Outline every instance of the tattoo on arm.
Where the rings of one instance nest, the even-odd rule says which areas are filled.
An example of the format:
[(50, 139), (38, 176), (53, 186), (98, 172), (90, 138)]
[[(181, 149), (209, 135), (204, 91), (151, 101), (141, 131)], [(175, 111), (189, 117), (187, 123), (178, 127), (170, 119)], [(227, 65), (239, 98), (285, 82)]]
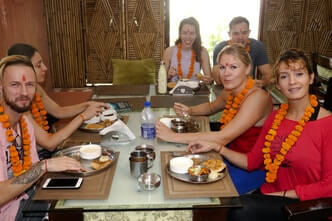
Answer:
[(14, 180), (13, 178), (12, 184), (27, 184), (35, 182), (40, 176), (43, 172), (44, 171), (42, 168), (43, 163), (40, 161), (31, 166), (31, 168), (23, 174), (17, 177), (16, 176)]

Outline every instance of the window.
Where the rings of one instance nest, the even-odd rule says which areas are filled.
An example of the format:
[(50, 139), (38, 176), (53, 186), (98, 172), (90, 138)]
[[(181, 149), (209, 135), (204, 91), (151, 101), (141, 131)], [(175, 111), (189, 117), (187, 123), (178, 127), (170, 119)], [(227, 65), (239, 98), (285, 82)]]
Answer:
[(203, 46), (207, 48), (209, 52), (210, 58), (212, 58), (213, 49), (215, 45), (221, 41), (229, 39), (228, 34), (229, 29), (228, 24), (233, 17), (240, 16), (246, 17), (249, 20), (251, 32), (250, 37), (256, 39), (258, 36), (260, 8), (260, 0), (218, 0), (170, 0), (169, 12), (170, 20), (170, 46), (174, 45), (175, 40), (178, 38), (178, 29), (180, 21), (184, 18), (192, 16), (196, 18), (199, 22), (202, 41)]

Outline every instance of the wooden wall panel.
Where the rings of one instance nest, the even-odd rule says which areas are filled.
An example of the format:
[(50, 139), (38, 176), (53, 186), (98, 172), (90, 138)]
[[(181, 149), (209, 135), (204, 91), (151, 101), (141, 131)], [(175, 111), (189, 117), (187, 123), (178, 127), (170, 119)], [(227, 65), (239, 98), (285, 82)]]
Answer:
[(263, 0), (263, 14), (261, 23), (263, 26), (262, 28), (261, 39), (265, 44), (270, 61), (271, 64), (273, 64), (281, 51), (292, 47), (299, 48), (305, 51), (309, 57), (313, 51), (331, 57), (332, 55), (332, 0)]
[(82, 23), (81, 6), (81, 2), (76, 0), (44, 0), (44, 5), (45, 7), (48, 37), (51, 65), (54, 81), (53, 86), (58, 88), (67, 88), (84, 87), (86, 83), (83, 44)]
[[(49, 67), (48, 44), (47, 38), (46, 27), (44, 16), (43, 4), (43, 0), (0, 0), (0, 58), (4, 57), (7, 53), (8, 48), (13, 44), (18, 42), (30, 44), (36, 47), (40, 52), (47, 67)], [(50, 89), (52, 84), (50, 71), (49, 70), (46, 78), (45, 85), (46, 89)]]
[(83, 23), (84, 27), (86, 70), (88, 83), (112, 83), (112, 58), (129, 59), (133, 59), (154, 58), (158, 65), (163, 52), (164, 12), (164, 0), (83, 0)]
[(121, 0), (84, 0), (83, 3), (84, 20), (83, 24), (84, 26), (85, 48), (86, 67), (87, 81), (90, 83), (112, 83), (112, 65), (111, 58), (124, 58), (124, 54), (123, 50), (124, 46), (124, 37), (122, 23)]
[(127, 58), (130, 59), (155, 58), (158, 67), (164, 48), (164, 1), (160, 0), (128, 0), (125, 5), (126, 13), (126, 24), (127, 33), (126, 31), (127, 47)]

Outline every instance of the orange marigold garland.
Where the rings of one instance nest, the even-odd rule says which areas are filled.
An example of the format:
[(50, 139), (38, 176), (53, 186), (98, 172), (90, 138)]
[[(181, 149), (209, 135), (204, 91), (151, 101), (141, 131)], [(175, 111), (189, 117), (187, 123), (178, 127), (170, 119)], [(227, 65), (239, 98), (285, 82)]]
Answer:
[(224, 111), (220, 119), (220, 123), (222, 123), (221, 129), (223, 129), (234, 117), (237, 114), (238, 110), (238, 109), (249, 89), (251, 89), (254, 85), (255, 83), (253, 79), (249, 77), (246, 84), (245, 88), (236, 96), (234, 97), (231, 93), (227, 98), (226, 104), (224, 110)]
[(269, 183), (273, 183), (277, 178), (277, 174), (279, 167), (285, 158), (285, 157), (288, 152), (294, 145), (301, 134), (305, 125), (309, 120), (311, 116), (314, 112), (314, 107), (318, 105), (317, 99), (315, 95), (310, 95), (310, 102), (311, 106), (307, 106), (303, 115), (294, 128), (290, 133), (286, 139), (282, 142), (280, 152), (276, 154), (275, 158), (273, 160), (270, 154), (271, 150), (270, 146), (275, 137), (277, 133), (277, 130), (282, 121), (285, 117), (287, 115), (288, 105), (284, 103), (280, 106), (270, 129), (265, 137), (264, 147), (262, 149), (264, 160), (265, 169), (267, 170), (265, 180)]
[[(177, 67), (178, 65), (177, 71), (180, 78), (181, 80), (183, 77), (183, 73), (181, 64), (182, 54), (181, 47), (182, 49), (182, 45), (183, 44), (179, 43), (177, 45), (178, 50), (177, 51)], [(196, 54), (193, 49), (192, 51), (191, 62), (190, 64), (188, 73), (187, 77), (189, 80), (192, 76), (194, 72), (194, 67), (196, 55)]]
[[(19, 154), (13, 142), (15, 140), (12, 129), (10, 127), (9, 121), (9, 117), (8, 115), (4, 113), (4, 110), (2, 106), (0, 106), (0, 122), (2, 123), (2, 127), (7, 129), (6, 130), (6, 137), (7, 141), (12, 143), (12, 144), (8, 146), (9, 151), (10, 155), (10, 159), (14, 176), (18, 176), (20, 175), (30, 168), (32, 164), (30, 148), (31, 148), (30, 143), (31, 143), (30, 136), (30, 135), (27, 128), (27, 124), (24, 118), (22, 116), (20, 120), (21, 132), (22, 139), (23, 153), (23, 159), (22, 159), (20, 160)], [(21, 161), (22, 160), (23, 164), (22, 165)]]
[(33, 116), (36, 122), (46, 131), (50, 130), (49, 129), (49, 127), (46, 114), (47, 114), (47, 111), (46, 111), (41, 99), (40, 95), (36, 93), (34, 99), (32, 103), (31, 110)]
[[(248, 39), (245, 46), (245, 50), (249, 53), (251, 48), (250, 47), (250, 39)], [(232, 45), (232, 40), (229, 40), (228, 43), (228, 45)]]

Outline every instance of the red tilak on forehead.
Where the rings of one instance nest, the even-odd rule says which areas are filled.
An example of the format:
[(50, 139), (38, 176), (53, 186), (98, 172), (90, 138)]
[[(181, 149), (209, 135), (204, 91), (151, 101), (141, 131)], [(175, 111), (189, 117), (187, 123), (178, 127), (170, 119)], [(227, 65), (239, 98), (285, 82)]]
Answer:
[(22, 81), (25, 82), (26, 80), (26, 78), (24, 74), (22, 77)]
[(226, 67), (230, 66), (228, 65), (230, 64), (226, 63)]

